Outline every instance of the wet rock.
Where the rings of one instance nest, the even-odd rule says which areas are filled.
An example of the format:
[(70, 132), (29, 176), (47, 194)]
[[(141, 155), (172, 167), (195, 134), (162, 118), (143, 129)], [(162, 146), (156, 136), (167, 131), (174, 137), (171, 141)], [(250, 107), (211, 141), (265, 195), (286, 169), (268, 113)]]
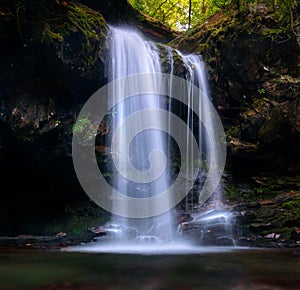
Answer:
[[(264, 172), (277, 173), (299, 172), (299, 153), (300, 149), (299, 120), (299, 83), (299, 60), (300, 50), (295, 37), (290, 38), (289, 33), (274, 35), (275, 39), (269, 38), (269, 32), (280, 27), (280, 19), (275, 19), (271, 11), (266, 10), (263, 14), (257, 12), (253, 13), (249, 7), (250, 18), (245, 18), (245, 15), (219, 13), (215, 15), (205, 23), (186, 34), (179, 37), (170, 43), (177, 48), (189, 52), (195, 52), (203, 55), (208, 66), (212, 95), (222, 120), (226, 127), (229, 148), (228, 161), (228, 166), (236, 175), (247, 176)], [(276, 41), (276, 37), (285, 38), (284, 42)], [(294, 11), (297, 19), (299, 11)]]
[(280, 238), (280, 234), (272, 233), (270, 234), (269, 234), (265, 236), (264, 237), (264, 238), (271, 239), (279, 239)]
[(232, 234), (232, 215), (229, 211), (215, 210), (210, 210), (205, 212), (201, 213), (197, 216), (195, 216), (193, 221), (187, 222), (181, 224), (180, 235), (185, 239), (191, 240), (195, 243), (200, 245), (211, 246), (231, 246), (235, 243)]
[(253, 223), (249, 226), (250, 230), (252, 230), (258, 232), (272, 228), (272, 223), (266, 223), (268, 224), (260, 223)]
[(180, 215), (176, 216), (176, 224), (181, 224), (187, 222), (189, 222), (193, 220), (193, 216), (192, 218), (191, 215), (186, 213), (181, 213), (183, 214), (178, 214)]
[(274, 203), (279, 204), (283, 203), (287, 201), (292, 200), (295, 198), (295, 192), (291, 191), (293, 192), (288, 192), (282, 193), (276, 196), (273, 200)]
[(62, 247), (79, 245), (82, 243), (86, 243), (90, 242), (95, 238), (95, 234), (87, 231), (79, 234), (68, 235), (62, 236), (53, 235), (55, 236), (42, 236), (26, 235), (22, 235), (15, 237), (0, 237), (0, 246), (12, 246), (20, 248), (41, 248)]
[(234, 207), (233, 211), (235, 215), (233, 231), (236, 236), (238, 236), (237, 243), (241, 245), (247, 245), (263, 247), (294, 247), (300, 239), (299, 231), (297, 226), (300, 220), (300, 215), (298, 203), (297, 194), (289, 195), (291, 194), (283, 193), (276, 197), (274, 202), (269, 203), (261, 203), (259, 207), (252, 207), (246, 204)]
[(88, 232), (89, 231), (93, 233), (97, 236), (106, 235), (106, 231), (103, 227), (99, 226), (93, 226), (95, 227), (88, 228)]
[(235, 206), (233, 209), (234, 212), (239, 212), (250, 209), (257, 209), (261, 207), (259, 203), (257, 202), (252, 202), (250, 203), (245, 203)]
[(135, 239), (137, 236), (137, 232), (136, 228), (130, 227), (125, 226), (121, 224), (107, 224), (103, 226), (101, 231), (96, 235), (99, 236), (106, 235), (108, 239), (121, 240), (128, 240)]
[(64, 232), (60, 232), (56, 234), (56, 237), (64, 237), (68, 235)]

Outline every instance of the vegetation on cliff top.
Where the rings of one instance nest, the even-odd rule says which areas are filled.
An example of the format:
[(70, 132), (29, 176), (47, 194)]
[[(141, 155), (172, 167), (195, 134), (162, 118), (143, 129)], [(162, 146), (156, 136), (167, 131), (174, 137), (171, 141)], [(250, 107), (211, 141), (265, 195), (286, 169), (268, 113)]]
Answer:
[(222, 1), (218, 0), (168, 0), (170, 1), (162, 0), (157, 1), (149, 0), (144, 1), (140, 0), (129, 0), (129, 3), (135, 8), (143, 13), (159, 20), (175, 30), (185, 30), (187, 29), (203, 23), (210, 17), (221, 10), (233, 10), (236, 12), (242, 12), (248, 9), (248, 6), (261, 6), (262, 10), (266, 7), (274, 12), (274, 16), (280, 18), (280, 21), (287, 23), (291, 21), (291, 11), (294, 10), (297, 4), (295, 0), (283, 0), (279, 1), (275, 0), (271, 1), (243, 0), (226, 0)]
[(265, 4), (261, 3), (259, 4), (251, 4), (241, 10), (238, 10), (233, 7), (229, 7), (229, 9), (224, 9), (213, 15), (204, 22), (197, 25), (171, 42), (170, 45), (185, 51), (197, 53), (202, 53), (207, 51), (207, 48), (215, 47), (220, 42), (230, 43), (235, 37), (241, 33), (260, 35), (264, 37), (269, 37), (278, 43), (286, 41), (292, 38), (296, 38), (300, 36), (299, 25), (300, 25), (299, 12), (294, 8), (283, 10), (278, 8), (274, 9)]

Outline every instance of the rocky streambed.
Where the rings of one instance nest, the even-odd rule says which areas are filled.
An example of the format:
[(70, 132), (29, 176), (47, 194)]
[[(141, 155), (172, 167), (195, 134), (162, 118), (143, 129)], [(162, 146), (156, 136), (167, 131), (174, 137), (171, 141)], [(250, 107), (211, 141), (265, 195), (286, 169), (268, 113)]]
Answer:
[[(190, 241), (194, 244), (200, 246), (243, 246), (250, 247), (281, 248), (300, 247), (300, 226), (299, 203), (299, 194), (294, 192), (287, 192), (278, 195), (272, 199), (241, 203), (237, 205), (232, 205), (223, 210), (202, 210), (202, 213), (196, 213), (198, 217), (193, 219), (187, 214), (181, 216), (190, 218), (174, 220), (174, 227), (177, 227), (177, 239)], [(0, 247), (10, 247), (34, 249), (39, 249), (60, 248), (80, 245), (93, 242), (109, 241), (119, 237), (115, 234), (116, 229), (120, 231), (126, 231), (129, 240), (133, 240), (137, 238), (136, 232), (134, 232), (117, 225), (111, 225), (106, 227), (97, 226), (91, 227), (76, 234), (69, 234), (62, 232), (52, 235), (45, 236), (25, 235), (21, 235), (14, 237), (0, 237)], [(206, 221), (210, 219), (211, 223)]]

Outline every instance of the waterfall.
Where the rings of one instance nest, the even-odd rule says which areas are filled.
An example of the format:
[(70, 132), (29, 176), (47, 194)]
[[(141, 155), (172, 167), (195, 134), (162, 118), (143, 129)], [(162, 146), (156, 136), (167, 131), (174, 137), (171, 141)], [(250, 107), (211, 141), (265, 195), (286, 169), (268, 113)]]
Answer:
[[(140, 124), (131, 124), (129, 128), (125, 126), (122, 130), (117, 130), (118, 126), (122, 123), (127, 116), (135, 112), (142, 110), (161, 107), (159, 96), (150, 94), (146, 96), (134, 96), (127, 102), (122, 102), (114, 109), (115, 113), (113, 123), (113, 130), (117, 132), (115, 138), (120, 141), (116, 144), (115, 150), (119, 157), (115, 161), (115, 166), (126, 175), (129, 171), (128, 159), (122, 158), (128, 154), (127, 148), (131, 146), (129, 153), (131, 160), (139, 171), (146, 171), (149, 167), (149, 155), (152, 150), (160, 150), (165, 153), (168, 149), (167, 138), (163, 132), (150, 129), (141, 133), (134, 138), (132, 144), (127, 144), (127, 136), (132, 127), (136, 127)], [(161, 73), (161, 67), (160, 58), (158, 49), (152, 41), (145, 41), (135, 32), (127, 30), (115, 28), (111, 28), (108, 70), (108, 80), (111, 81), (131, 75), (145, 73)], [(149, 184), (128, 182), (119, 172), (113, 176), (113, 185), (124, 194), (136, 198), (147, 198), (169, 187), (169, 173), (168, 168), (171, 164), (164, 165), (164, 159), (157, 158), (158, 164), (155, 165), (159, 168), (164, 168), (164, 173), (159, 176), (157, 181)], [(164, 239), (172, 239), (173, 235), (170, 212), (159, 217), (153, 218), (147, 218), (135, 220), (116, 217), (113, 218), (113, 223), (121, 223), (128, 228), (133, 227), (137, 229), (139, 237), (148, 236), (158, 236)], [(117, 83), (112, 88), (110, 95), (114, 98), (119, 92), (125, 89)], [(116, 199), (111, 206), (115, 207), (127, 207), (123, 200)], [(150, 120), (138, 120), (143, 124)], [(130, 209), (127, 210), (126, 215), (130, 217)], [(163, 203), (170, 203), (170, 200), (165, 199)], [(133, 85), (139, 89), (139, 83)], [(153, 115), (153, 118), (159, 118), (159, 116)], [(153, 83), (151, 86), (158, 85)]]
[[(181, 57), (189, 72), (187, 78), (191, 85), (189, 89), (189, 103), (191, 108), (194, 108), (193, 99), (193, 93), (190, 92), (194, 89), (192, 85), (198, 85), (204, 93), (204, 95), (209, 97), (210, 95), (207, 82), (205, 66), (203, 62), (200, 57), (192, 54), (188, 55), (184, 55), (177, 51), (177, 52)], [(199, 148), (200, 152), (205, 152), (205, 156), (212, 157), (212, 159), (216, 159), (216, 163), (218, 166), (221, 164), (221, 160), (222, 156), (217, 151), (215, 144), (219, 140), (209, 140), (205, 134), (202, 127), (198, 125), (198, 136), (199, 140), (204, 140), (203, 142), (199, 142)], [(199, 111), (203, 119), (205, 118), (205, 130), (213, 132), (212, 136), (217, 136), (216, 127), (214, 123), (214, 118), (211, 117), (209, 112), (210, 112), (209, 104), (206, 98), (200, 98), (198, 111)], [(215, 206), (218, 209), (223, 203), (222, 189), (219, 185), (214, 193), (213, 198)], [(193, 116), (188, 116), (188, 124), (189, 126), (194, 123)], [(213, 171), (211, 178), (217, 180), (219, 172)], [(200, 200), (200, 202), (206, 201), (205, 198), (204, 200)]]
[[(112, 220), (101, 228), (95, 227), (96, 231), (106, 232), (107, 236), (124, 244), (135, 246), (138, 243), (174, 243), (175, 237), (180, 239), (196, 228), (196, 239), (201, 239), (203, 230), (210, 234), (210, 228), (219, 229), (223, 225), (222, 238), (229, 232), (231, 214), (222, 211), (220, 219), (221, 188), (220, 184), (226, 156), (226, 145), (223, 126), (210, 100), (204, 64), (201, 57), (196, 55), (184, 55), (175, 49), (145, 40), (133, 29), (110, 27), (108, 42), (107, 72), (109, 84), (101, 88), (88, 100), (77, 118), (83, 121), (73, 136), (73, 160), (78, 179), (90, 198), (106, 210), (112, 213)], [(105, 156), (100, 163), (95, 155), (95, 145), (99, 147), (99, 128), (105, 127), (101, 122), (108, 123), (105, 139)], [(213, 201), (215, 213), (210, 212), (209, 217), (200, 208), (208, 200)], [(88, 124), (88, 132), (82, 131), (82, 123)], [(213, 227), (214, 223), (218, 223), (218, 227)], [(181, 202), (185, 197), (186, 203)]]
[[(172, 182), (172, 145), (171, 138), (162, 131), (150, 129), (139, 132), (128, 145), (128, 135), (135, 131), (132, 127), (146, 126), (149, 122), (149, 118), (155, 118), (154, 122), (163, 122), (158, 115), (141, 117), (137, 123), (132, 123), (128, 126), (121, 126), (128, 116), (138, 111), (154, 108), (164, 109), (170, 112), (172, 108), (172, 98), (167, 99), (167, 106), (162, 102), (163, 96), (155, 94), (133, 96), (122, 103), (115, 99), (113, 103), (118, 103), (113, 109), (114, 113), (113, 123), (114, 139), (117, 140), (113, 149), (116, 156), (114, 163), (113, 186), (124, 195), (136, 198), (148, 198), (158, 194), (169, 187)], [(215, 155), (216, 149), (207, 136), (207, 130), (214, 130), (213, 120), (209, 115), (210, 109), (208, 105), (209, 99), (197, 95), (197, 101), (193, 100), (195, 96), (194, 86), (199, 87), (203, 96), (209, 96), (204, 64), (200, 56), (192, 55), (184, 55), (168, 47), (159, 47), (150, 41), (146, 41), (135, 31), (111, 27), (109, 39), (108, 80), (112, 81), (132, 75), (144, 73), (161, 73), (166, 71), (161, 59), (161, 49), (165, 50), (168, 66), (168, 72), (173, 76), (174, 70), (174, 53), (179, 56), (186, 71), (185, 77), (189, 83), (187, 94), (186, 125), (197, 136), (199, 155), (209, 158)], [(112, 203), (112, 209), (123, 207), (126, 218), (114, 216), (112, 220), (112, 224), (122, 224), (126, 229), (133, 228), (137, 229), (139, 238), (144, 237), (154, 236), (164, 240), (172, 240), (174, 235), (174, 218), (171, 211), (158, 216), (138, 219), (130, 219), (130, 209), (124, 200), (116, 198)], [(140, 173), (150, 170), (153, 164), (149, 165), (149, 160), (153, 150), (165, 153), (156, 159), (156, 168), (164, 168), (163, 174), (157, 174), (155, 182), (144, 183), (127, 181), (134, 179), (129, 173), (132, 169), (132, 164)], [(190, 138), (183, 136), (186, 140), (186, 158), (180, 162), (186, 162), (187, 177), (192, 174), (192, 170), (196, 166), (197, 161), (190, 143)], [(110, 97), (114, 98), (126, 90), (124, 85), (117, 82), (111, 87)], [(193, 113), (194, 106), (198, 106), (197, 110), (202, 114), (201, 118), (205, 118), (206, 130), (202, 129)], [(205, 170), (200, 170), (206, 166), (199, 163), (199, 179)], [(163, 203), (172, 205), (171, 197), (163, 199)], [(172, 82), (169, 87), (164, 89), (172, 96)], [(168, 117), (168, 131), (171, 132), (172, 122)], [(140, 83), (134, 83), (135, 90), (139, 91)], [(150, 86), (161, 86), (154, 81)], [(198, 132), (194, 132), (195, 123), (197, 127)], [(150, 206), (160, 206), (153, 202)], [(204, 163), (209, 160), (199, 160)], [(169, 82), (174, 81), (172, 76)], [(187, 211), (190, 205), (186, 205)], [(216, 175), (211, 178), (217, 179)]]

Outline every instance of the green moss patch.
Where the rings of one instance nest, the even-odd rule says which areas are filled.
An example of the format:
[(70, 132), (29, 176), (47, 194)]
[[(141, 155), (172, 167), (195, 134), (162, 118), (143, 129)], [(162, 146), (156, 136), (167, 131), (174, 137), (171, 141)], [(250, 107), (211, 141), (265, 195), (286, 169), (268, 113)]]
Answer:
[(17, 40), (25, 47), (38, 44), (45, 44), (54, 48), (55, 53), (63, 62), (80, 71), (85, 72), (91, 69), (95, 64), (99, 57), (103, 57), (104, 52), (106, 48), (106, 37), (108, 29), (104, 19), (101, 14), (81, 4), (67, 1), (62, 1), (46, 0), (36, 1), (20, 0), (17, 4), (7, 3), (11, 1), (4, 1), (7, 5), (2, 4), (7, 8), (0, 7), (0, 30), (6, 29), (5, 35), (1, 36), (2, 40), (7, 40), (14, 37)]

